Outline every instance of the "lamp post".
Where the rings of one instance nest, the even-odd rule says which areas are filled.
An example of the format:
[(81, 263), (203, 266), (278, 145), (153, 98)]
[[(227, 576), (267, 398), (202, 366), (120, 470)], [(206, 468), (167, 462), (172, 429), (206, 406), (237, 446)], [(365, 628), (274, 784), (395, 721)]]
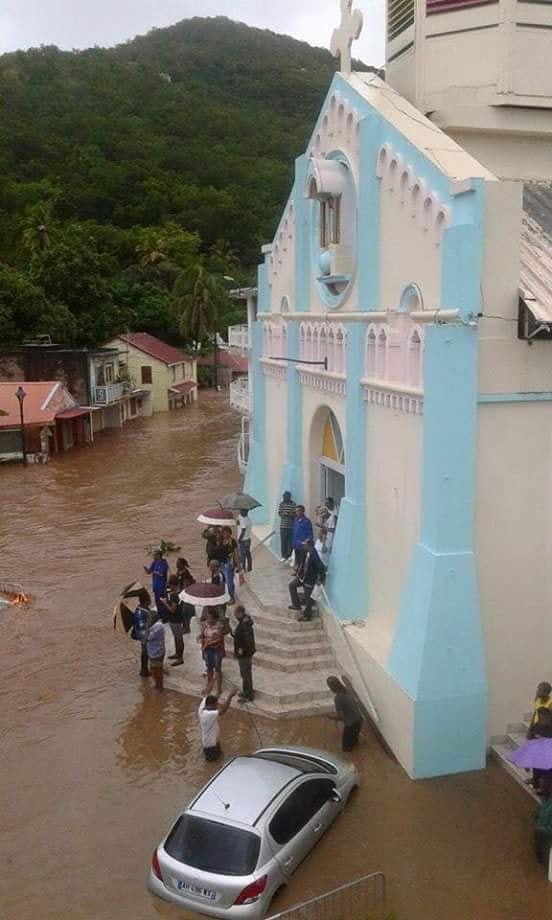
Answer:
[(24, 415), (23, 404), (26, 395), (26, 393), (22, 386), (19, 386), (15, 394), (19, 402), (20, 416), (21, 440), (21, 444), (23, 460), (23, 465), (27, 466), (26, 440), (25, 439)]

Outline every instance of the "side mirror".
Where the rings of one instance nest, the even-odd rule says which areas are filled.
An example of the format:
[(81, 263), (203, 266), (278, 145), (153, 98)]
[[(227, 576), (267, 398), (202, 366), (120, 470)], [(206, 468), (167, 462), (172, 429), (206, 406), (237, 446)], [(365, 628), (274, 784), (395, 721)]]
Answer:
[(343, 800), (337, 789), (334, 789), (330, 794), (328, 800), (332, 802), (337, 804), (341, 804)]

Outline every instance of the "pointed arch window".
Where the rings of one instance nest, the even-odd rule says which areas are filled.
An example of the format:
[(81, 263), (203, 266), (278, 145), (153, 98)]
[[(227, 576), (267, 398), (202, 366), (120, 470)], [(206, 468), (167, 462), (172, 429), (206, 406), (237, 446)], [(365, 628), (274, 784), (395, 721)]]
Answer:
[(366, 341), (366, 368), (365, 373), (368, 378), (374, 378), (376, 374), (376, 333), (374, 328), (370, 328), (368, 331)]
[(383, 328), (379, 333), (377, 340), (376, 355), (376, 377), (382, 379), (386, 379), (387, 369), (387, 334)]

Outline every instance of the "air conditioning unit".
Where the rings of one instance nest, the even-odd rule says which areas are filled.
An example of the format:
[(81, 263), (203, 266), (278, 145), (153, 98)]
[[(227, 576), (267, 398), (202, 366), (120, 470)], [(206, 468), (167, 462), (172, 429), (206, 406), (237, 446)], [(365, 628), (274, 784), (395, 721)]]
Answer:
[(329, 248), (331, 259), (331, 276), (349, 276), (352, 274), (353, 264), (352, 251), (350, 246), (346, 244), (331, 244)]

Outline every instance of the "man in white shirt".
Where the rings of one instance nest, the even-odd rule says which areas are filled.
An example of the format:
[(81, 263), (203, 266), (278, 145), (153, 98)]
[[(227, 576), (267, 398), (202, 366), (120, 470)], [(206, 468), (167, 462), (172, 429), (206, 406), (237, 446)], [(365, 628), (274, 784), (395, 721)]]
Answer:
[(321, 525), (319, 537), (315, 544), (315, 549), (319, 556), (321, 561), (327, 570), (329, 565), (331, 549), (329, 545), (328, 532), (326, 527), (322, 526)]
[(238, 545), (240, 564), (243, 571), (251, 572), (252, 568), (251, 543), (251, 522), (246, 509), (242, 509), (239, 513), (237, 530), (238, 534)]
[(233, 689), (228, 696), (225, 702), (220, 704), (216, 696), (210, 695), (202, 699), (198, 712), (202, 741), (203, 752), (206, 761), (216, 761), (221, 755), (221, 751), (219, 737), (219, 717), (225, 714), (229, 707), (233, 698), (238, 693), (237, 689)]

